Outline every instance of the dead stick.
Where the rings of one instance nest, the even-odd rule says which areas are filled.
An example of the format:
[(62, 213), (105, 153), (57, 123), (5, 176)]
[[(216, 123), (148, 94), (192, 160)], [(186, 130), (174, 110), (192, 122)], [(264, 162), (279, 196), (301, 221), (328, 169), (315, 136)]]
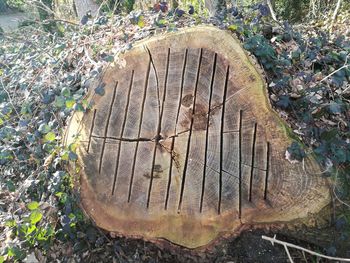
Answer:
[[(291, 243), (286, 242), (276, 239), (276, 234), (273, 238), (262, 235), (262, 239), (270, 241), (273, 246), (275, 242), (276, 243), (282, 245), (286, 248), (286, 247), (295, 248), (295, 249), (303, 251), (315, 256), (331, 260), (335, 260), (345, 262), (350, 262), (350, 259), (348, 258), (343, 258), (327, 256), (310, 250), (302, 247), (300, 246), (295, 245)], [(289, 255), (288, 255), (289, 257), (291, 256)], [(292, 260), (291, 262), (293, 262)]]

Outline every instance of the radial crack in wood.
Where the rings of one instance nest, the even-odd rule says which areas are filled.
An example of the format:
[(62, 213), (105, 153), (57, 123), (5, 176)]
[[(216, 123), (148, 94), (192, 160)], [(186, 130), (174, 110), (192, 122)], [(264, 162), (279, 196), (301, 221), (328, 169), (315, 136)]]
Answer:
[(93, 108), (84, 113), (75, 112), (66, 133), (66, 145), (74, 142), (78, 136), (78, 153), (80, 165), (81, 201), (85, 210), (101, 228), (128, 236), (140, 236), (146, 239), (164, 238), (174, 243), (191, 248), (207, 245), (223, 233), (237, 234), (243, 225), (262, 225), (268, 223), (289, 222), (318, 212), (329, 203), (330, 197), (326, 179), (320, 177), (320, 168), (311, 155), (303, 163), (291, 164), (284, 157), (285, 150), (291, 143), (286, 126), (269, 105), (266, 94), (266, 87), (263, 79), (235, 38), (227, 32), (208, 26), (201, 26), (169, 33), (139, 42), (134, 48), (119, 57), (125, 66), (121, 68), (112, 64), (103, 75), (102, 82), (106, 84), (104, 97), (91, 91), (86, 99), (93, 102)]

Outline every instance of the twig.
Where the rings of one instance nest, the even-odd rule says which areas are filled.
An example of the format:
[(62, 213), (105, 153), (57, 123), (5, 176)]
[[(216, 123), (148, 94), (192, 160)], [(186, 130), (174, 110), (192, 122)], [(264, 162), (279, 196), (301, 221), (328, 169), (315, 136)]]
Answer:
[(349, 56), (349, 54), (346, 58), (344, 65), (331, 73), (325, 77), (321, 80), (320, 79), (320, 83), (324, 81), (339, 71), (345, 68), (350, 67), (350, 64), (347, 64), (347, 61)]
[(15, 104), (13, 102), (11, 95), (7, 89), (6, 89), (4, 84), (1, 78), (0, 80), (2, 87), (2, 88), (6, 93), (8, 97), (9, 101), (9, 102), (14, 110), (18, 118), (21, 119), (21, 117), (16, 108)]
[(46, 19), (45, 22), (60, 22), (76, 26), (80, 26), (79, 24), (74, 22), (62, 19)]
[(333, 193), (336, 199), (342, 204), (348, 207), (349, 208), (350, 208), (350, 204), (347, 203), (340, 199), (336, 193), (336, 187), (338, 176), (338, 169), (335, 175), (334, 183), (333, 188)]
[[(298, 246), (288, 242), (286, 242), (276, 239), (276, 234), (273, 238), (266, 236), (262, 235), (262, 239), (269, 241), (270, 241), (273, 246), (274, 244), (274, 243), (282, 245), (286, 248), (286, 247), (295, 248), (295, 249), (303, 251), (315, 256), (331, 260), (341, 261), (346, 262), (350, 262), (350, 259), (348, 258), (343, 258), (327, 256), (302, 247), (300, 246)], [(288, 252), (288, 256), (292, 263), (293, 263), (293, 260), (291, 260), (290, 255)]]
[(94, 65), (96, 68), (97, 64), (90, 56), (86, 46), (84, 44), (84, 52), (86, 56), (90, 63)]
[(289, 259), (291, 263), (295, 263), (294, 262), (292, 258), (288, 249), (288, 247), (285, 243), (284, 247)]
[(276, 15), (273, 9), (272, 2), (271, 4), (271, 0), (267, 0), (266, 2), (267, 2), (268, 7), (270, 11), (271, 16), (274, 21), (278, 22), (277, 17), (276, 19)]
[(336, 7), (333, 14), (332, 19), (332, 25), (336, 19), (337, 16), (341, 5), (342, 0), (338, 0), (336, 6)]

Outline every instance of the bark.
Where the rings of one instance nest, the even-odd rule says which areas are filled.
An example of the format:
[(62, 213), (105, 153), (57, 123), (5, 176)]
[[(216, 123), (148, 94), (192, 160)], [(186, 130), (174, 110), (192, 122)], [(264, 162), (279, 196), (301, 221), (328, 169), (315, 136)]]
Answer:
[(205, 6), (208, 10), (210, 15), (213, 16), (217, 15), (217, 14), (226, 9), (226, 0), (205, 0)]
[(93, 17), (97, 15), (98, 10), (99, 6), (95, 1), (91, 0), (74, 0), (75, 5), (77, 14), (79, 19), (80, 20), (87, 12), (91, 11), (91, 14)]
[(77, 16), (76, 10), (74, 5), (74, 0), (55, 0), (54, 4), (55, 8), (55, 16), (58, 18), (60, 18), (68, 20), (76, 20)]

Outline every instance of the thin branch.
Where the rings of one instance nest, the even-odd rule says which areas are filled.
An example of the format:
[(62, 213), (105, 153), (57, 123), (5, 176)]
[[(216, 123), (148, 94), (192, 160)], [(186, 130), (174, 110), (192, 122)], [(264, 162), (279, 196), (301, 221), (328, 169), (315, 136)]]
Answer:
[[(281, 245), (282, 245), (286, 248), (287, 247), (294, 248), (298, 250), (303, 251), (315, 256), (331, 260), (347, 262), (350, 262), (350, 259), (348, 258), (343, 258), (327, 256), (302, 247), (300, 246), (298, 246), (288, 242), (286, 242), (276, 239), (276, 234), (273, 238), (262, 235), (262, 239), (266, 240), (271, 242), (272, 245), (274, 245), (274, 243)], [(291, 256), (289, 255), (288, 255), (289, 257)], [(292, 261), (291, 261), (292, 263), (294, 262)]]
[(75, 26), (79, 26), (79, 24), (72, 21), (70, 21), (62, 19), (47, 19), (43, 22), (61, 22), (67, 24), (73, 25)]
[(292, 258), (288, 249), (288, 247), (285, 243), (284, 247), (289, 259), (291, 263), (295, 263), (294, 262)]
[(273, 7), (271, 1), (272, 0), (267, 0), (267, 4), (270, 11), (271, 16), (274, 21), (278, 22), (277, 17), (276, 19), (276, 15), (273, 9)]
[(2, 87), (2, 88), (6, 93), (8, 97), (9, 101), (9, 102), (14, 110), (18, 118), (21, 119), (21, 117), (18, 112), (14, 103), (13, 102), (11, 95), (7, 89), (6, 89), (4, 84), (1, 78), (0, 80)]
[(335, 21), (339, 11), (341, 4), (342, 0), (338, 0), (336, 6), (336, 7), (333, 14), (332, 19), (332, 23), (334, 23), (334, 21)]
[(346, 57), (346, 59), (344, 65), (331, 73), (325, 77), (321, 80), (320, 79), (320, 83), (324, 81), (339, 71), (345, 68), (350, 67), (350, 64), (347, 64), (348, 59), (349, 55)]
[(338, 176), (338, 169), (335, 175), (334, 183), (333, 188), (333, 193), (336, 199), (342, 204), (348, 207), (349, 208), (350, 208), (350, 204), (349, 204), (344, 201), (340, 199), (336, 193), (336, 188)]

